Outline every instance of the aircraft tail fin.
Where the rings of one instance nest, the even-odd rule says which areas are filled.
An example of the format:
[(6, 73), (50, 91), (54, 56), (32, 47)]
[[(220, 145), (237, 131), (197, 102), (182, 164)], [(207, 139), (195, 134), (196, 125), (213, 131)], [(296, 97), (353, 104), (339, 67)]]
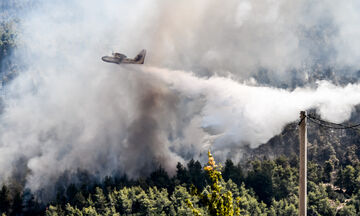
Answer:
[(146, 54), (146, 50), (144, 49), (133, 59), (137, 62), (135, 63), (142, 64), (143, 64), (145, 59)]

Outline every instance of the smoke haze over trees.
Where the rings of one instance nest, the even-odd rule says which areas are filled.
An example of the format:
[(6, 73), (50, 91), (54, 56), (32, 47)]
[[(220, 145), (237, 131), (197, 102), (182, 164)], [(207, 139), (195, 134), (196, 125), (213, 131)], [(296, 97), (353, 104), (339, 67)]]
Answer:
[[(0, 211), (9, 215), (43, 215), (46, 210), (46, 215), (106, 215), (121, 214), (134, 215), (138, 214), (151, 215), (194, 215), (188, 203), (190, 201), (195, 209), (203, 215), (211, 215), (206, 200), (194, 194), (194, 187), (205, 196), (214, 193), (214, 179), (210, 177), (208, 167), (204, 170), (202, 165), (197, 161), (191, 160), (185, 165), (178, 163), (176, 173), (173, 177), (169, 177), (165, 170), (160, 167), (153, 172), (146, 179), (130, 180), (127, 176), (107, 177), (101, 182), (92, 179), (85, 173), (79, 175), (80, 182), (66, 186), (58, 185), (56, 198), (46, 205), (38, 203), (29, 191), (13, 193), (4, 185), (0, 191)], [(234, 198), (230, 200), (237, 215), (298, 215), (297, 209), (298, 203), (297, 195), (298, 189), (298, 157), (286, 157), (282, 156), (274, 160), (255, 160), (246, 165), (247, 168), (228, 159), (224, 165), (219, 176), (217, 187), (221, 188), (220, 194)], [(309, 162), (308, 177), (308, 213), (312, 215), (357, 215), (360, 211), (358, 207), (360, 185), (356, 177), (360, 172), (358, 160), (353, 160), (343, 167), (333, 160), (329, 160), (330, 169)], [(209, 200), (212, 204), (215, 200)]]
[[(105, 176), (127, 175), (131, 178), (140, 179), (138, 184), (128, 186), (141, 186), (141, 178), (149, 177), (160, 166), (171, 176), (176, 174), (178, 161), (184, 164), (193, 159), (201, 161), (193, 164), (199, 171), (209, 148), (213, 149), (214, 156), (223, 161), (230, 157), (236, 164), (249, 152), (267, 156), (258, 146), (275, 140), (270, 157), (278, 157), (285, 148), (296, 154), (295, 138), (283, 141), (281, 133), (286, 125), (297, 120), (299, 110), (312, 109), (325, 119), (337, 122), (360, 120), (356, 106), (360, 103), (360, 87), (358, 80), (360, 50), (359, 5), (356, 1), (347, 1), (340, 4), (333, 1), (242, 1), (232, 0), (224, 2), (209, 0), (170, 2), (166, 0), (96, 1), (26, 0), (1, 3), (0, 51), (2, 87), (2, 112), (0, 120), (0, 182), (6, 184), (14, 180), (34, 193), (39, 200), (52, 200), (58, 193), (58, 184), (65, 188), (72, 183), (82, 183), (78, 174), (86, 173), (93, 182), (101, 182)], [(310, 155), (317, 162), (314, 166), (328, 171), (324, 178), (328, 181), (335, 169), (347, 173), (352, 184), (346, 185), (345, 180), (339, 180), (341, 187), (348, 188), (348, 196), (357, 196), (357, 164), (349, 161), (357, 160), (357, 149), (353, 146), (359, 135), (353, 132), (348, 139), (333, 139), (327, 143), (326, 138), (313, 139), (312, 148), (318, 151)], [(296, 205), (289, 194), (273, 195), (272, 182), (262, 195), (256, 184), (271, 175), (277, 175), (278, 169), (265, 171), (259, 162), (247, 175), (246, 188), (253, 188), (256, 197), (270, 205)], [(131, 57), (145, 47), (149, 52), (144, 66), (117, 66), (102, 62), (101, 57), (114, 51), (124, 53)], [(205, 176), (198, 176), (191, 169), (183, 174), (197, 181), (188, 180), (184, 177), (180, 182), (204, 187)], [(243, 175), (230, 173), (224, 174), (225, 181), (231, 174), (240, 189)], [(14, 204), (17, 191), (22, 197), (31, 194), (11, 189), (14, 194), (10, 203)], [(327, 197), (323, 190), (310, 184), (318, 196)], [(85, 197), (91, 193), (101, 194), (95, 185)], [(345, 165), (336, 167), (333, 155)], [(69, 202), (70, 194), (59, 205)], [(292, 184), (286, 191), (296, 191)], [(169, 194), (174, 193), (174, 188), (167, 188)], [(318, 177), (315, 183), (321, 182), (323, 177)], [(10, 204), (5, 196), (5, 206)], [(330, 146), (337, 150), (334, 155)]]

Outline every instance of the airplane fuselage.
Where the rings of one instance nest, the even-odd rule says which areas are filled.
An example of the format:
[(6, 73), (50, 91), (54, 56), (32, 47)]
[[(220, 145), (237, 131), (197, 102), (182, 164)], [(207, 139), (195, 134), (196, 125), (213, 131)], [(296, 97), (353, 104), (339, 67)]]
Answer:
[(143, 64), (145, 59), (146, 51), (147, 50), (142, 50), (136, 57), (132, 59), (133, 58), (128, 58), (123, 54), (117, 53), (113, 53), (113, 56), (104, 56), (103, 55), (102, 60), (109, 63), (122, 64)]
[(102, 60), (106, 62), (118, 64), (143, 64), (143, 63), (136, 61), (133, 59), (127, 58), (123, 58), (121, 59), (109, 56), (105, 56), (101, 58), (103, 59)]

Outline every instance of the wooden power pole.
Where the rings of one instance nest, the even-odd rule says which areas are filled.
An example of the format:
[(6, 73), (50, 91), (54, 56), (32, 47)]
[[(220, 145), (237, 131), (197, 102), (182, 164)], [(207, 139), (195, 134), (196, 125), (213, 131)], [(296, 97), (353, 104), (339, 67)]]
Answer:
[(300, 161), (299, 180), (299, 215), (302, 216), (306, 216), (307, 214), (307, 124), (306, 111), (301, 111), (300, 113), (299, 134), (299, 140), (300, 144), (299, 148), (300, 152)]

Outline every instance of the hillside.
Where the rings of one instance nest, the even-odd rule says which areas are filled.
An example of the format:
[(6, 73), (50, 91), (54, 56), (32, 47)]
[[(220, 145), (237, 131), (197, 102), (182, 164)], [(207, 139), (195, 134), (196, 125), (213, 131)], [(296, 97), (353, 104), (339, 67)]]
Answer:
[[(338, 160), (341, 166), (347, 166), (351, 160), (358, 160), (360, 153), (359, 145), (360, 135), (359, 131), (350, 129), (344, 130), (339, 130), (326, 128), (309, 121), (308, 122), (308, 159), (311, 161), (322, 164), (334, 156)], [(294, 155), (298, 155), (299, 147), (297, 123), (293, 123), (286, 126), (280, 135), (274, 137), (266, 143), (255, 149), (249, 149), (247, 158), (275, 158), (284, 155), (289, 156)], [(352, 123), (356, 123), (360, 121), (360, 106), (357, 106), (349, 122)]]

